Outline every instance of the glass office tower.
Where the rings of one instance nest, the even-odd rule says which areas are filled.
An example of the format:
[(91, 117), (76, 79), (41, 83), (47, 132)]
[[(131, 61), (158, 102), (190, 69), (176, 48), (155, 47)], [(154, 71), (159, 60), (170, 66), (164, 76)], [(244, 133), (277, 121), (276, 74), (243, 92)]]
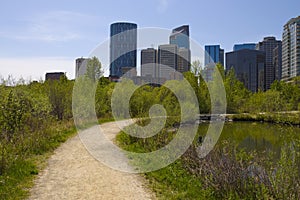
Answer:
[(110, 29), (110, 77), (122, 77), (125, 73), (133, 68), (136, 69), (137, 55), (137, 24), (125, 22), (119, 22), (111, 24)]

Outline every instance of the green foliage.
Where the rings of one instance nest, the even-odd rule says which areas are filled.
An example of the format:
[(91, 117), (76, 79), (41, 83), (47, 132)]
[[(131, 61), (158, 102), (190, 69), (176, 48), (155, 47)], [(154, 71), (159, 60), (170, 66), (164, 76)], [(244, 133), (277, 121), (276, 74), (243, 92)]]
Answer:
[(130, 112), (132, 117), (148, 117), (148, 113), (152, 105), (153, 105), (158, 102), (156, 100), (157, 95), (154, 88), (150, 86), (146, 85), (137, 89), (134, 93), (131, 98), (130, 105)]
[(5, 175), (0, 176), (0, 191), (1, 199), (10, 200), (20, 199), (24, 199), (28, 196), (28, 192), (24, 189), (29, 189), (32, 184), (32, 180), (34, 176), (38, 173), (37, 168), (32, 161), (28, 161), (19, 159), (15, 161), (15, 162), (8, 170), (5, 174)]
[(149, 184), (152, 189), (156, 194), (159, 199), (200, 199), (210, 199), (211, 195), (211, 190), (204, 190), (198, 178), (188, 173), (184, 168), (182, 162), (179, 160), (164, 168), (157, 171), (151, 172), (145, 174), (146, 180), (148, 178)]
[(192, 72), (195, 76), (199, 76), (202, 69), (201, 62), (198, 60), (196, 60), (192, 62), (191, 69), (191, 74)]
[(226, 91), (227, 107), (227, 113), (233, 113), (242, 112), (243, 110), (241, 109), (249, 97), (250, 93), (244, 86), (242, 82), (238, 81), (235, 75), (234, 69), (233, 68), (227, 72), (226, 77), (224, 83)]
[(59, 81), (53, 80), (55, 81), (51, 80), (48, 81), (49, 93), (49, 98), (52, 108), (52, 114), (59, 120), (68, 119), (72, 117), (72, 106), (71, 108), (72, 96), (73, 82), (67, 80), (67, 79), (64, 75)]
[[(65, 141), (71, 135), (75, 132), (75, 128), (71, 129), (72, 123), (65, 121), (56, 121), (59, 119), (67, 119), (71, 117), (71, 100), (72, 82), (63, 77), (60, 81), (48, 82), (33, 82), (28, 84), (20, 83), (14, 86), (0, 85), (0, 178), (0, 195), (1, 199), (24, 199), (28, 194), (28, 190), (32, 185), (32, 181), (34, 177), (38, 172), (37, 165), (35, 162), (35, 157), (42, 155), (55, 149), (60, 143)], [(59, 104), (63, 104), (63, 106), (58, 108)], [(63, 116), (58, 118), (58, 113)]]
[(103, 73), (101, 69), (101, 63), (98, 58), (94, 56), (95, 57), (93, 57), (89, 59), (88, 60), (87, 64), (87, 68), (85, 76), (90, 79), (91, 79), (93, 83), (94, 82), (99, 79), (102, 75)]
[(111, 100), (112, 94), (115, 84), (110, 82), (106, 78), (102, 77), (99, 80), (98, 85), (96, 90), (95, 99), (95, 107), (96, 113), (98, 118), (110, 118), (112, 117), (111, 110)]
[(299, 189), (300, 185), (300, 178), (299, 180), (300, 174), (299, 168), (300, 160), (299, 150), (300, 146), (299, 139), (292, 143), (285, 145), (283, 149), (282, 147), (280, 159), (276, 167), (273, 167), (273, 172), (271, 178), (271, 183), (274, 189), (273, 188), (274, 196), (275, 194), (278, 199), (299, 199), (300, 197), (300, 193)]
[[(148, 180), (151, 188), (156, 194), (159, 199), (299, 199), (299, 185), (300, 143), (299, 136), (295, 135), (297, 128), (293, 129), (280, 125), (259, 124), (253, 123), (226, 124), (224, 137), (218, 145), (204, 158), (199, 158), (195, 150), (198, 144), (196, 141), (181, 158), (172, 164), (166, 167), (153, 172), (146, 173), (145, 176)], [(176, 133), (171, 129), (165, 129), (155, 136), (146, 139), (136, 138), (122, 132), (117, 137), (118, 144), (124, 149), (128, 151), (141, 153), (154, 151), (166, 145), (172, 140)], [(258, 141), (263, 140), (265, 145), (268, 145), (268, 141), (274, 145), (282, 145), (282, 141), (278, 135), (270, 135), (269, 132), (279, 132), (282, 131), (282, 135), (285, 139), (289, 133), (293, 137), (286, 141), (288, 145), (282, 149), (278, 163), (274, 159), (273, 154), (266, 154), (266, 150), (260, 149), (257, 151), (242, 148), (237, 145), (252, 137)], [(209, 124), (205, 124), (198, 127), (199, 135), (205, 134)], [(131, 160), (133, 165), (141, 160)], [(235, 139), (236, 143), (231, 142), (233, 136)], [(147, 123), (139, 121), (140, 125)], [(265, 132), (266, 128), (271, 131)], [(263, 157), (261, 152), (265, 152)], [(252, 127), (250, 130), (249, 125)]]
[(88, 124), (96, 123), (95, 118), (96, 118), (95, 113), (95, 102), (97, 101), (95, 98), (95, 94), (97, 87), (97, 82), (94, 82), (90, 79), (85, 76), (79, 76), (81, 77), (77, 78), (73, 88), (72, 99), (72, 106), (73, 118), (76, 123), (77, 126), (84, 126)]
[(213, 77), (213, 81), (209, 82), (208, 85), (209, 90), (210, 94), (211, 102), (211, 112), (216, 113), (225, 113), (226, 111), (227, 102), (226, 101), (226, 91), (224, 85), (225, 75), (224, 68), (219, 62), (215, 67), (216, 69), (214, 70)]
[[(266, 112), (270, 112), (289, 111), (298, 110), (298, 108), (300, 100), (300, 86), (297, 81), (296, 81), (292, 83), (288, 83), (281, 81), (276, 81), (271, 85), (271, 89), (265, 92), (260, 91), (250, 96), (244, 106), (241, 106), (244, 110), (253, 113)], [(297, 80), (299, 79), (294, 79)]]

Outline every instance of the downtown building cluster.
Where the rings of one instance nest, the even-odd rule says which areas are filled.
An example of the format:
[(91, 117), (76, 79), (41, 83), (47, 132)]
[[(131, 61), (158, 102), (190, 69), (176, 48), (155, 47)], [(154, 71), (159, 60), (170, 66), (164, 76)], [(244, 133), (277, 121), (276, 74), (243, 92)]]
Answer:
[(164, 83), (166, 80), (179, 79), (180, 73), (190, 71), (190, 52), (189, 29), (189, 25), (184, 25), (177, 28), (173, 29), (169, 37), (169, 44), (159, 44), (158, 49), (152, 48), (141, 49), (141, 72), (141, 76), (137, 76), (136, 68), (137, 62), (137, 52), (136, 48), (137, 44), (137, 25), (132, 23), (117, 22), (119, 23), (111, 24), (110, 33), (110, 73), (109, 78), (113, 81), (119, 81), (121, 77), (127, 77), (132, 79), (136, 82), (148, 82), (160, 84)]
[[(272, 36), (265, 37), (262, 41), (255, 43), (234, 44), (232, 52), (226, 52), (218, 45), (205, 45), (205, 49), (204, 64), (202, 72), (203, 79), (210, 82), (213, 78), (213, 73), (215, 69), (215, 64), (219, 63), (224, 66), (226, 72), (233, 69), (238, 80), (242, 81), (246, 88), (254, 92), (260, 90), (264, 91), (270, 89), (271, 84), (276, 80), (290, 81), (293, 77), (300, 76), (300, 16), (291, 19), (284, 25), (282, 37), (282, 41)], [(149, 47), (141, 50), (140, 76), (137, 76), (137, 24), (125, 22), (117, 22), (110, 25), (110, 56), (109, 77), (111, 81), (119, 81), (121, 77), (129, 77), (138, 82), (143, 81), (161, 84), (167, 80), (176, 79), (180, 79), (181, 73), (190, 71), (191, 65), (190, 34), (188, 25), (184, 25), (173, 29), (169, 36), (169, 44), (160, 44), (157, 49)], [(78, 58), (76, 61), (76, 77), (82, 75), (86, 69), (86, 58)]]
[[(110, 25), (110, 43), (109, 50), (110, 54), (109, 77), (110, 80), (116, 82), (120, 81), (124, 77), (132, 79), (137, 83), (145, 82), (163, 84), (166, 80), (181, 79), (183, 75), (180, 73), (190, 71), (190, 65), (191, 56), (190, 49), (189, 26), (185, 25), (173, 29), (169, 36), (169, 44), (160, 44), (157, 49), (149, 47), (141, 50), (141, 55), (140, 72), (141, 76), (137, 76), (137, 24), (125, 22), (118, 22)], [(86, 72), (88, 58), (77, 58), (76, 63), (75, 76), (77, 77), (82, 75)]]
[[(290, 19), (284, 26), (282, 37), (282, 41), (272, 36), (264, 37), (263, 40), (257, 43), (234, 44), (233, 51), (225, 53), (225, 62), (226, 60), (225, 68), (226, 72), (233, 69), (238, 80), (242, 82), (245, 86), (245, 87), (253, 92), (260, 90), (264, 91), (270, 89), (272, 83), (276, 80), (290, 81), (295, 77), (300, 76), (300, 16)], [(208, 45), (204, 47), (207, 53), (205, 58), (204, 77), (208, 81), (212, 79), (213, 67), (212, 62), (222, 64), (224, 67), (223, 57), (224, 59), (224, 50), (218, 45)]]

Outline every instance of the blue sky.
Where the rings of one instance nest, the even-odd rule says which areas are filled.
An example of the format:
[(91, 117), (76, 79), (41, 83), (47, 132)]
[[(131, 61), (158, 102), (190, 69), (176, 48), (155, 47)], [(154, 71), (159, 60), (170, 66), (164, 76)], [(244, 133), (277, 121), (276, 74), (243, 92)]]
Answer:
[(109, 38), (109, 26), (112, 22), (121, 21), (128, 21), (137, 23), (139, 28), (150, 27), (157, 27), (170, 29), (183, 24), (190, 24), (190, 37), (201, 45), (210, 44), (220, 44), (227, 52), (232, 50), (233, 43), (259, 42), (266, 36), (275, 36), (281, 40), (283, 25), (291, 18), (300, 15), (300, 0), (283, 1), (265, 0), (240, 1), (242, 0), (210, 1), (194, 0), (190, 1), (176, 0), (156, 0), (148, 1), (144, 0), (118, 1), (114, 0), (108, 1), (50, 0), (7, 0), (1, 2), (0, 23), (0, 76), (6, 77), (10, 74), (17, 78), (21, 76), (26, 79), (30, 78), (35, 79), (43, 78), (45, 73), (49, 71), (66, 71), (69, 78), (74, 78), (75, 58), (88, 55), (98, 44)]

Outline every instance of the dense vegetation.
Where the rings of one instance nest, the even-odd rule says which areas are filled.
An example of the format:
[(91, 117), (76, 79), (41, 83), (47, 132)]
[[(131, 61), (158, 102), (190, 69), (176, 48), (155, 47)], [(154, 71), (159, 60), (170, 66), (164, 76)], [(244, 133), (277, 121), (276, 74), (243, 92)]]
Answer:
[[(175, 162), (168, 166), (156, 171), (145, 173), (145, 177), (149, 180), (150, 187), (155, 191), (159, 199), (300, 199), (300, 144), (299, 129), (294, 129), (288, 126), (279, 125), (273, 129), (284, 129), (281, 137), (288, 138), (289, 142), (283, 143), (279, 155), (274, 155), (275, 152), (270, 151), (264, 152), (259, 152), (255, 150), (249, 150), (239, 147), (239, 140), (244, 141), (243, 137), (247, 137), (251, 134), (256, 137), (263, 137), (260, 129), (252, 129), (245, 136), (237, 135), (235, 141), (228, 138), (222, 139), (208, 155), (203, 158), (199, 158), (196, 148), (200, 145), (197, 138), (183, 156)], [(169, 143), (176, 134), (171, 127), (167, 127), (158, 134), (150, 138), (144, 139), (139, 139), (122, 132), (117, 137), (117, 141), (122, 148), (128, 151), (141, 153), (142, 152), (151, 152), (159, 149)], [(144, 161), (138, 159), (134, 159), (130, 162), (137, 168), (143, 165)], [(207, 127), (200, 126), (198, 132), (198, 136), (205, 134), (208, 124)], [(268, 135), (270, 142), (278, 142), (278, 136)], [(149, 122), (142, 120), (137, 123), (143, 126)], [(233, 137), (232, 133), (227, 133), (227, 137)], [(245, 130), (239, 126), (238, 129)], [(250, 124), (245, 124), (248, 128)]]
[(63, 77), (60, 81), (34, 82), (27, 84), (18, 84), (14, 86), (0, 85), (0, 105), (1, 107), (0, 116), (0, 193), (1, 199), (17, 199), (25, 197), (29, 193), (25, 190), (31, 186), (33, 176), (39, 172), (39, 163), (47, 157), (47, 153), (53, 150), (62, 142), (63, 142), (76, 131), (71, 120), (72, 115), (71, 108), (71, 95), (73, 82)]
[[(23, 80), (15, 81), (11, 76), (6, 80), (2, 80), (0, 86), (0, 186), (0, 199), (25, 199), (28, 195), (28, 190), (33, 184), (33, 179), (39, 172), (45, 164), (45, 160), (48, 158), (52, 151), (76, 132), (72, 117), (72, 94), (74, 81), (69, 80), (63, 75), (60, 80), (39, 81), (35, 81), (27, 83)], [(100, 62), (96, 58), (92, 58), (89, 64), (90, 68), (95, 66), (95, 63)], [(90, 76), (97, 74), (90, 73)]]
[[(225, 88), (227, 105), (226, 113), (259, 113), (266, 112), (273, 113), (278, 112), (295, 111), (300, 110), (300, 77), (295, 78), (294, 80), (288, 83), (281, 81), (275, 81), (272, 85), (270, 90), (253, 93), (246, 89), (242, 83), (235, 78), (235, 73), (233, 69), (225, 74), (223, 66), (217, 64), (216, 66), (219, 70), (223, 79), (223, 83)], [(137, 90), (132, 98), (130, 104), (132, 117), (147, 116), (149, 109), (153, 104), (160, 103), (165, 106), (167, 112), (175, 112), (171, 115), (178, 113), (178, 103), (176, 106), (176, 98), (171, 91), (164, 87), (153, 87), (146, 85)], [(206, 83), (201, 76), (196, 76), (191, 72), (186, 72), (184, 75), (194, 90), (199, 102), (200, 113), (210, 113), (211, 105), (210, 92), (216, 92), (214, 91), (209, 91), (208, 87), (215, 88), (212, 86), (217, 84), (213, 81)], [(178, 81), (174, 84), (180, 85)], [(180, 86), (178, 86), (178, 90), (180, 90)]]
[[(281, 151), (279, 162), (273, 162), (272, 157), (263, 157), (257, 156), (256, 152), (246, 152), (242, 149), (237, 149), (235, 144), (225, 141), (217, 146), (207, 157), (200, 159), (195, 151), (197, 140), (182, 157), (174, 163), (162, 169), (144, 174), (151, 186), (160, 198), (165, 199), (279, 199), (300, 199), (300, 157), (299, 152), (300, 144), (299, 137), (295, 137), (292, 144), (287, 144)], [(249, 114), (232, 115), (234, 120), (253, 120), (291, 124), (299, 124), (300, 86), (299, 77), (288, 83), (275, 81), (269, 91), (252, 93), (245, 88), (243, 84), (236, 79), (232, 69), (225, 75), (222, 65), (217, 65), (221, 73), (226, 91), (227, 113), (247, 113)], [(178, 106), (170, 107), (170, 103), (177, 102), (173, 95), (163, 95), (165, 87), (155, 88), (144, 86), (138, 89), (132, 99), (131, 111), (140, 111), (131, 113), (133, 117), (139, 117), (148, 116), (148, 111), (151, 105), (158, 103), (163, 104), (168, 112), (178, 116), (181, 112), (175, 112)], [(120, 146), (129, 151), (138, 152), (149, 152), (154, 151), (166, 145), (175, 135), (173, 129), (180, 120), (179, 117), (174, 120), (168, 119), (165, 129), (155, 136), (147, 139), (141, 139), (130, 136), (122, 132), (117, 138)], [(209, 113), (211, 102), (208, 88), (213, 82), (205, 83), (201, 77), (197, 78), (189, 72), (184, 75), (194, 89), (199, 101), (199, 108), (201, 113)], [(140, 160), (133, 160), (132, 164), (139, 166)], [(140, 125), (146, 125), (148, 120), (140, 120)], [(135, 99), (145, 99), (143, 103)], [(291, 136), (298, 134), (290, 131)]]
[[(40, 169), (40, 163), (62, 142), (75, 133), (72, 116), (72, 94), (74, 82), (63, 77), (58, 81), (45, 81), (25, 83), (24, 81), (15, 82), (3, 80), (0, 86), (0, 195), (2, 199), (18, 199), (26, 197), (34, 176)], [(232, 70), (225, 75), (222, 65), (217, 65), (221, 73), (226, 92), (227, 108), (227, 113), (250, 113), (292, 111), (300, 110), (300, 78), (296, 79), (291, 83), (277, 82), (273, 83), (272, 88), (266, 92), (260, 91), (254, 94), (245, 89), (242, 83), (235, 78)], [(207, 186), (205, 182), (199, 181), (200, 173), (190, 170), (189, 166), (193, 165), (199, 161), (192, 157), (193, 153), (192, 146), (185, 156), (173, 164), (164, 169), (145, 175), (160, 188), (160, 192), (164, 193), (166, 185), (174, 192), (179, 194), (166, 194), (168, 197), (181, 199), (186, 197), (193, 198), (200, 185), (204, 196), (211, 190), (216, 192), (215, 197), (232, 194), (237, 196), (242, 194), (233, 194), (231, 189), (225, 188), (226, 192)], [(151, 106), (159, 103), (164, 106), (169, 117), (166, 126), (168, 128), (175, 126), (182, 120), (180, 116), (181, 110), (179, 102), (171, 90), (166, 87), (156, 87), (145, 85), (135, 91), (130, 100), (130, 117), (139, 118), (148, 117)], [(89, 62), (86, 77), (93, 81), (98, 80), (95, 97), (95, 109), (97, 117), (105, 121), (112, 118), (111, 99), (116, 83), (111, 83), (105, 78), (101, 76), (101, 65), (97, 58), (91, 58)], [(199, 102), (200, 113), (209, 113), (211, 105), (216, 102), (210, 100), (209, 86), (216, 83), (206, 84), (202, 78), (194, 75), (191, 71), (183, 74), (193, 88)], [(121, 135), (120, 143), (125, 147), (133, 151), (150, 151), (162, 146), (172, 139), (172, 134), (163, 130), (153, 141), (146, 144), (142, 140)], [(239, 156), (231, 153), (228, 160), (238, 167), (245, 160), (232, 159)], [(174, 86), (179, 93), (184, 89), (180, 87), (180, 81), (174, 80), (167, 83)], [(217, 153), (208, 158), (207, 162), (215, 162), (212, 158), (220, 159)], [(171, 184), (168, 181), (172, 174), (176, 181)], [(187, 180), (193, 187), (184, 188)], [(132, 81), (126, 80), (129, 87), (134, 85)], [(268, 195), (274, 196), (274, 193), (267, 192)], [(265, 191), (260, 184), (259, 190)], [(248, 190), (244, 188), (243, 194)], [(192, 108), (189, 104), (186, 108)]]

